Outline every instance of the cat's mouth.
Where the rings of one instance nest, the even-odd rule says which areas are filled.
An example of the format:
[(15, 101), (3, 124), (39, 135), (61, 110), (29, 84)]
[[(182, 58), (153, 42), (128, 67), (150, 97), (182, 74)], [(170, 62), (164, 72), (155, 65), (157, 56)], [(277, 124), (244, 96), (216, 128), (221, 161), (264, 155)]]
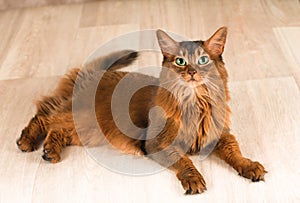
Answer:
[(195, 79), (196, 78), (191, 78), (187, 81), (186, 81), (189, 86), (194, 88), (199, 86), (203, 83), (202, 82)]
[(200, 81), (194, 77), (191, 77), (185, 81), (189, 82), (187, 83), (196, 83)]
[(201, 85), (202, 81), (202, 77), (201, 77), (197, 75), (193, 75), (195, 76), (188, 76), (184, 77), (185, 82), (190, 86), (195, 87)]

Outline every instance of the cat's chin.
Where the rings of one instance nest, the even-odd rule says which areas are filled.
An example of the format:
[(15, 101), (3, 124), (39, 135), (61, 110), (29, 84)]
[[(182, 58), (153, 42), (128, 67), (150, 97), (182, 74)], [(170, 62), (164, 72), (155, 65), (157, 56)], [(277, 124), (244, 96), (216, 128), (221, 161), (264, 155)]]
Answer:
[(202, 85), (203, 83), (200, 81), (192, 80), (188, 80), (190, 81), (187, 81), (188, 86), (190, 86), (192, 88), (196, 88)]

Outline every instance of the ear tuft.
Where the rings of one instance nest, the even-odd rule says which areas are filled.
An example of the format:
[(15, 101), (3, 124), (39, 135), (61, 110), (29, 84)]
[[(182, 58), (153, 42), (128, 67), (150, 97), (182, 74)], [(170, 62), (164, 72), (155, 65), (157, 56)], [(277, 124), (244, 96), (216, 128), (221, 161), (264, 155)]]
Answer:
[(156, 32), (157, 37), (159, 45), (164, 56), (165, 55), (176, 55), (176, 52), (178, 48), (178, 43), (174, 40), (165, 32), (159, 29)]
[(204, 42), (204, 44), (209, 53), (213, 55), (214, 56), (218, 56), (222, 55), (224, 48), (225, 43), (226, 41), (227, 31), (227, 27), (222, 27), (218, 29), (209, 39)]

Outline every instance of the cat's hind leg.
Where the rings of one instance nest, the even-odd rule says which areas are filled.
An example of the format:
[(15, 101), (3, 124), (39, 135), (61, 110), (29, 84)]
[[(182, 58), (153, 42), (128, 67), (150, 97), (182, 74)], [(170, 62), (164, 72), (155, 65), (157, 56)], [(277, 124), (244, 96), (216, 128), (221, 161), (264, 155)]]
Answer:
[(265, 169), (259, 162), (251, 160), (242, 156), (238, 143), (235, 138), (234, 136), (229, 133), (223, 133), (214, 151), (217, 156), (226, 162), (234, 168), (239, 174), (240, 175), (253, 181), (254, 182), (264, 180), (264, 176), (267, 172)]
[(30, 152), (36, 150), (41, 143), (45, 137), (47, 133), (46, 127), (47, 125), (47, 120), (44, 116), (36, 115), (30, 120), (29, 124), (22, 130), (22, 132), (20, 138), (18, 138), (16, 142), (17, 144), (19, 149), (24, 152)]
[(51, 129), (48, 133), (45, 140), (44, 145), (43, 155), (42, 158), (47, 161), (50, 161), (51, 163), (55, 163), (59, 162), (61, 158), (60, 155), (63, 149), (64, 148), (69, 145), (81, 145), (80, 139), (74, 131), (70, 131), (65, 129), (61, 129), (57, 130)]
[(78, 135), (77, 135), (73, 120), (72, 113), (70, 112), (67, 112), (63, 113), (59, 113), (55, 115), (48, 117), (49, 127), (48, 132), (47, 134), (44, 142), (43, 159), (52, 163), (56, 163), (61, 160), (60, 159), (60, 154), (65, 147), (69, 145), (81, 145), (81, 142)]
[(61, 129), (62, 130), (49, 130), (44, 143), (44, 148), (43, 153), (44, 153), (42, 157), (44, 160), (49, 161), (52, 163), (58, 163), (56, 162), (60, 161), (60, 154), (63, 148), (70, 142), (68, 139), (68, 134), (65, 130)]

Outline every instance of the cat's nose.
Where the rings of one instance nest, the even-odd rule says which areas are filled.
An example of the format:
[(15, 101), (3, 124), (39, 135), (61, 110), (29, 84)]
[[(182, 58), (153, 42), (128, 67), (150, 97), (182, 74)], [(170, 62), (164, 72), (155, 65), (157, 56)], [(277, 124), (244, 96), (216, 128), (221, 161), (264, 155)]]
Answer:
[(198, 72), (194, 69), (190, 70), (188, 70), (188, 74), (192, 76), (193, 76)]

